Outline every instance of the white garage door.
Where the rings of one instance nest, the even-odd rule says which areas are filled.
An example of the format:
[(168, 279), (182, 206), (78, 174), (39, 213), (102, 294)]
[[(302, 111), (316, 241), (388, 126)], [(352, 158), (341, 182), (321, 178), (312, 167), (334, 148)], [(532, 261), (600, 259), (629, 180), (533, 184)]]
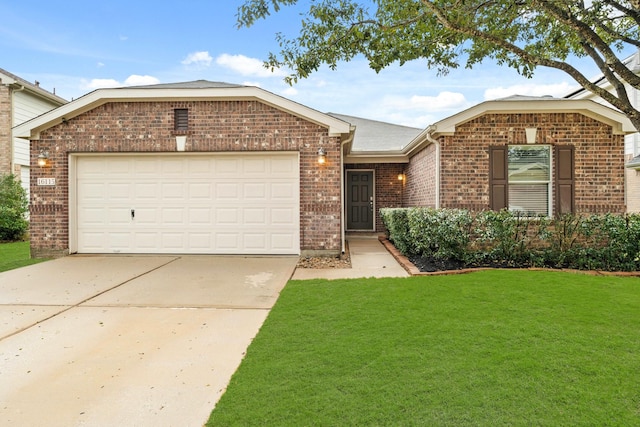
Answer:
[(297, 153), (257, 153), (253, 154), (226, 154), (187, 156), (163, 155), (145, 156), (118, 155), (114, 156), (80, 156), (76, 158), (76, 228), (77, 249), (78, 253), (176, 253), (199, 254), (299, 254), (299, 162)]

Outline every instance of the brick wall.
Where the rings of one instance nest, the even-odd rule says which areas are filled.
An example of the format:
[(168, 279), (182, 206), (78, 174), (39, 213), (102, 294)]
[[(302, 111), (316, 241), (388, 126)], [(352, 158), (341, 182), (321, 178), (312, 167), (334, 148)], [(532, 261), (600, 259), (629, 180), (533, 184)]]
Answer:
[(405, 167), (406, 185), (403, 200), (403, 206), (408, 207), (436, 207), (436, 145), (430, 144), (410, 159), (409, 164)]
[(403, 173), (405, 165), (401, 164), (346, 164), (345, 169), (353, 170), (360, 169), (373, 170), (375, 179), (375, 204), (376, 208), (375, 231), (379, 233), (384, 233), (386, 229), (383, 224), (380, 215), (379, 210), (383, 208), (402, 207), (402, 203), (405, 181), (398, 180), (398, 175)]
[(625, 212), (624, 187), (624, 138), (620, 135), (612, 135), (610, 126), (577, 113), (541, 113), (537, 114), (487, 114), (457, 127), (455, 135), (441, 137), (441, 206), (449, 208), (465, 208), (475, 210), (489, 209), (489, 145), (526, 144), (525, 127), (537, 127), (537, 143), (552, 145), (575, 145), (575, 210), (580, 213)]
[[(328, 136), (327, 129), (320, 126), (256, 101), (194, 101), (190, 102), (132, 102), (108, 103), (42, 132), (39, 140), (32, 141), (31, 158), (32, 171), (31, 176), (31, 238), (32, 252), (35, 256), (64, 254), (69, 248), (68, 222), (69, 218), (68, 197), (68, 153), (89, 152), (176, 152), (173, 113), (174, 108), (189, 108), (189, 131), (179, 133), (187, 135), (186, 152), (253, 151), (300, 151), (300, 205), (301, 251), (325, 250), (337, 253), (341, 249), (340, 216), (340, 143), (338, 138)], [(51, 168), (36, 167), (37, 154), (42, 150), (50, 152)], [(58, 186), (48, 187), (34, 185), (39, 177), (55, 177)], [(317, 149), (322, 145), (327, 152), (327, 163), (321, 166), (317, 164)]]
[(11, 167), (12, 159), (12, 133), (11, 131), (12, 125), (11, 89), (6, 85), (5, 85), (0, 82), (0, 175), (12, 173)]

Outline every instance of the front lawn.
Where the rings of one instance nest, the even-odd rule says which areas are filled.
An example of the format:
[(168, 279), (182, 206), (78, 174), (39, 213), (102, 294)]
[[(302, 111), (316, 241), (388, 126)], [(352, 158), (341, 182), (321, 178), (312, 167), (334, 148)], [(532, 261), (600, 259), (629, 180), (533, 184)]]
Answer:
[(208, 421), (208, 426), (291, 425), (451, 425), (511, 426), (516, 425), (640, 425), (640, 281), (636, 278), (605, 277), (557, 272), (498, 270), (462, 275), (392, 279), (290, 281)]
[(44, 261), (46, 259), (32, 259), (30, 256), (30, 250), (29, 241), (23, 242), (0, 243), (0, 272), (9, 270), (37, 263)]

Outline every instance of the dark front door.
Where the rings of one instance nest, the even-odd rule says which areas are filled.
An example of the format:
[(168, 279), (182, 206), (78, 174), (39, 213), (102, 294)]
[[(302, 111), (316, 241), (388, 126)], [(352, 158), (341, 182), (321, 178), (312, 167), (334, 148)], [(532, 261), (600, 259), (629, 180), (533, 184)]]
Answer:
[(373, 171), (347, 171), (346, 183), (347, 187), (346, 193), (347, 199), (347, 230), (374, 230), (374, 212), (373, 181)]

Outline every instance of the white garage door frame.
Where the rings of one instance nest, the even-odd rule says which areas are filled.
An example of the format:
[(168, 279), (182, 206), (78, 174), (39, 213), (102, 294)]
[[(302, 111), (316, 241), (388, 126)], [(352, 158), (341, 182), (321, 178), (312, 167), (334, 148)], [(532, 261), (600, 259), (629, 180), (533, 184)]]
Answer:
[[(300, 191), (299, 152), (271, 152), (159, 153), (71, 153), (69, 159), (69, 253), (162, 253), (268, 255), (272, 254), (295, 255), (300, 254)], [(121, 231), (128, 231), (124, 218), (125, 204), (107, 214), (105, 209), (86, 201), (84, 194), (98, 194), (112, 191), (100, 187), (101, 180), (97, 178), (86, 180), (86, 173), (90, 166), (107, 164), (113, 165), (131, 162), (138, 164), (156, 163), (163, 165), (200, 165), (200, 173), (205, 173), (207, 162), (214, 162), (211, 169), (220, 170), (220, 175), (192, 178), (189, 173), (186, 180), (179, 179), (171, 181), (164, 170), (157, 180), (149, 179), (154, 175), (134, 174), (139, 178), (131, 181), (152, 188), (156, 180), (173, 192), (167, 199), (165, 192), (158, 200), (166, 200), (176, 196), (177, 203), (167, 205), (167, 213), (156, 213), (156, 217), (170, 217), (173, 211), (181, 218), (193, 216), (192, 212), (180, 214), (180, 207), (186, 204), (178, 199), (190, 191), (183, 185), (193, 185), (194, 192), (207, 196), (207, 190), (212, 192), (211, 207), (216, 212), (204, 213), (202, 217), (214, 217), (215, 226), (199, 228), (212, 232), (208, 238), (205, 233), (196, 233), (203, 241), (209, 238), (215, 240), (211, 247), (204, 251), (201, 246), (187, 244), (187, 250), (174, 249), (180, 245), (151, 250), (135, 245), (134, 250), (92, 250), (95, 245), (87, 244), (87, 236), (95, 235), (98, 241), (101, 233), (87, 232), (87, 223), (97, 223), (96, 229), (125, 227)], [(132, 224), (144, 224), (145, 206), (140, 206), (133, 216)], [(168, 230), (163, 238), (180, 240), (180, 233), (172, 233), (162, 218), (162, 230)], [(135, 205), (138, 196), (132, 196), (132, 192), (141, 193), (138, 189), (129, 191), (130, 205)], [(232, 198), (224, 199), (237, 193), (243, 194), (236, 205)], [(240, 218), (247, 224), (233, 224), (233, 218)], [(234, 248), (233, 232), (239, 232), (234, 239), (242, 241)], [(174, 231), (183, 231), (187, 228), (178, 224)], [(96, 217), (89, 220), (87, 212), (95, 212)], [(95, 185), (90, 193), (84, 185)], [(132, 210), (136, 210), (136, 206), (127, 206), (125, 211)], [(232, 170), (235, 164), (244, 169)], [(201, 201), (198, 210), (204, 212)], [(119, 219), (115, 221), (110, 218), (117, 215)], [(290, 165), (280, 170), (279, 165)], [(107, 226), (101, 221), (108, 221), (111, 225)], [(222, 197), (214, 203), (214, 197)]]

